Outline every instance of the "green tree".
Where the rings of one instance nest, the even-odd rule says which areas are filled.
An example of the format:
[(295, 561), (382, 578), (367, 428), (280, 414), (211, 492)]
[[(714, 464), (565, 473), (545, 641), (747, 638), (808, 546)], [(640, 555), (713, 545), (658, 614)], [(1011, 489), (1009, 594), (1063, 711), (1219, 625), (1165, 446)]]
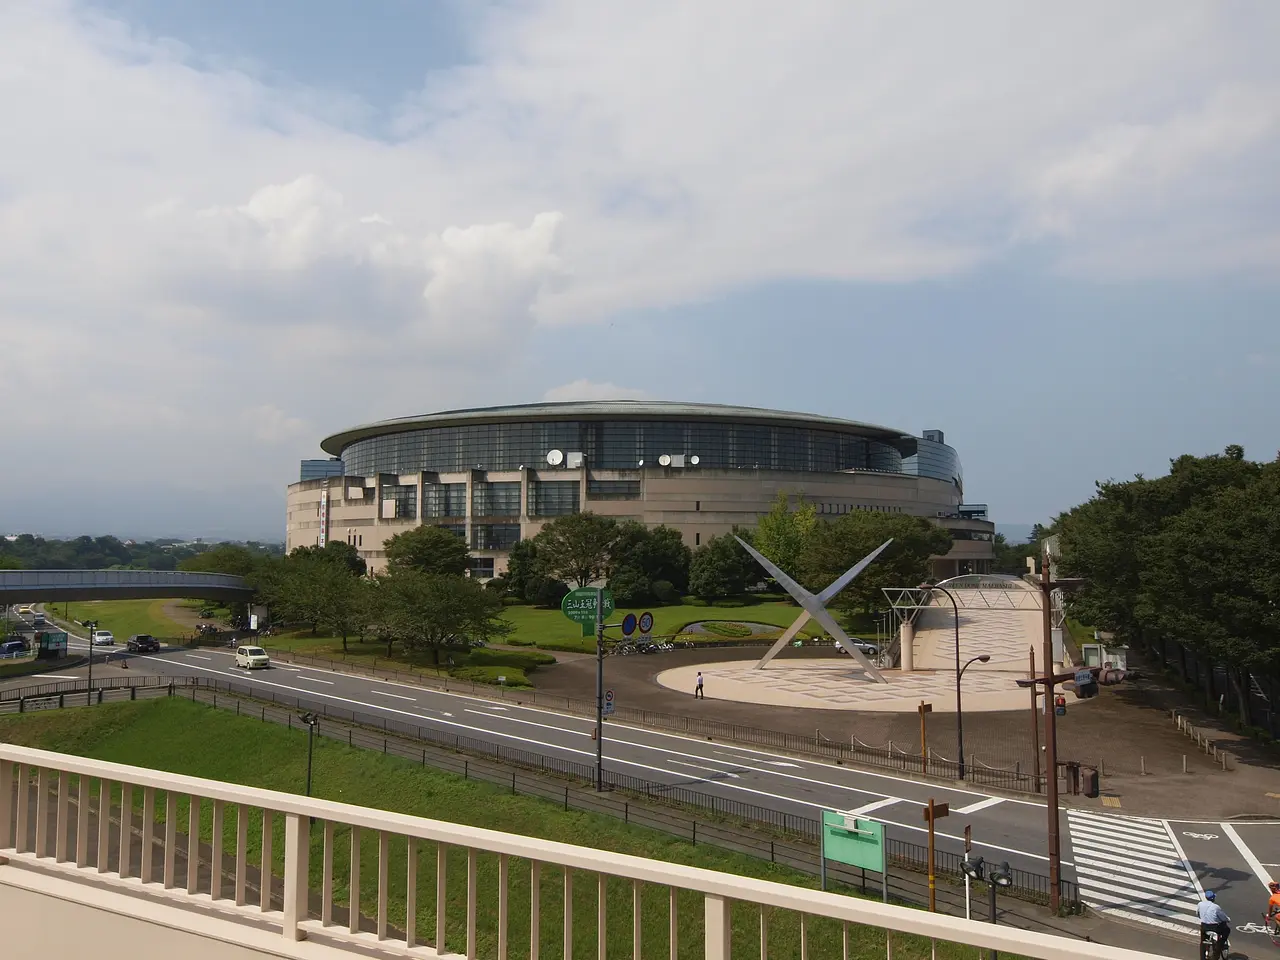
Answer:
[(509, 553), (507, 572), (505, 576), (508, 594), (523, 599), (530, 583), (541, 578), (541, 569), (537, 556), (537, 548), (533, 539), (522, 539), (515, 543)]
[(456, 576), (424, 573), (412, 568), (402, 567), (391, 570), (379, 588), (385, 592), (389, 624), (404, 648), (411, 651), (431, 650), (435, 664), (440, 662), (440, 649), (448, 647), (469, 647), (472, 641), (487, 642), (510, 632), (510, 624), (502, 618), (502, 601), (476, 581)]
[(316, 614), (317, 622), (332, 634), (341, 637), (344, 654), (348, 649), (348, 639), (352, 636), (362, 636), (375, 616), (371, 595), (373, 588), (367, 579), (350, 575), (346, 567), (337, 563), (320, 561), (310, 565), (309, 573), (313, 576), (317, 599)]
[(1242, 722), (1249, 722), (1249, 673), (1273, 673), (1280, 668), (1280, 461), (1263, 466), (1247, 486), (1226, 485), (1167, 520), (1157, 533), (1144, 539), (1139, 556), (1141, 587), (1132, 612), (1135, 619), (1147, 632), (1176, 638), (1226, 673)]
[(903, 514), (856, 510), (832, 522), (817, 524), (810, 537), (807, 549), (800, 561), (801, 580), (809, 589), (822, 589), (891, 537), (894, 542), (838, 596), (837, 603), (846, 610), (872, 611), (883, 604), (883, 587), (915, 586), (929, 577), (931, 556), (947, 554), (953, 539), (948, 531), (925, 518)]
[(1040, 548), (1037, 538), (1022, 543), (1010, 544), (1003, 535), (996, 533), (993, 543), (993, 572), (1018, 576), (1028, 573), (1027, 558), (1038, 556)]
[(620, 607), (628, 607), (639, 606), (653, 599), (652, 583), (643, 571), (631, 566), (621, 566), (608, 578), (607, 585), (614, 598), (615, 604)]
[(390, 567), (412, 569), (427, 574), (464, 577), (468, 569), (470, 557), (465, 541), (452, 532), (438, 526), (424, 525), (394, 535), (386, 543), (386, 553)]
[(619, 529), (615, 520), (589, 512), (584, 512), (560, 517), (544, 526), (534, 539), (538, 558), (546, 576), (584, 587), (605, 577), (613, 560)]
[(252, 574), (259, 560), (253, 552), (242, 546), (230, 544), (220, 544), (201, 553), (183, 560), (178, 565), (178, 569), (184, 571), (218, 573), (246, 577)]
[(794, 577), (798, 571), (809, 540), (818, 524), (816, 509), (801, 497), (797, 499), (794, 510), (786, 493), (779, 493), (770, 511), (758, 521), (751, 540), (753, 546), (787, 573)]
[(694, 552), (690, 563), (688, 588), (691, 593), (704, 600), (721, 599), (740, 595), (745, 592), (750, 582), (759, 572), (756, 564), (731, 535), (710, 538), (701, 548)]
[(367, 565), (355, 547), (345, 541), (329, 540), (324, 547), (312, 545), (297, 547), (289, 553), (291, 557), (306, 557), (325, 561), (345, 568), (350, 575), (363, 578), (367, 573)]

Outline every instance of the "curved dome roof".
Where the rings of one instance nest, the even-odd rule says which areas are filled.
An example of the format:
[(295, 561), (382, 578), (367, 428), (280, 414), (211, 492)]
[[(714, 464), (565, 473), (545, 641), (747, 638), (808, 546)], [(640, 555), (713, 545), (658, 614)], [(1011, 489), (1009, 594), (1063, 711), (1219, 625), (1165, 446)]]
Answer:
[(643, 420), (700, 420), (826, 428), (858, 435), (891, 440), (911, 435), (907, 432), (869, 423), (824, 416), (735, 405), (637, 400), (600, 400), (595, 401), (549, 402), (444, 411), (417, 416), (391, 419), (354, 427), (329, 436), (321, 444), (322, 449), (333, 456), (340, 456), (344, 448), (354, 442), (371, 437), (436, 427), (516, 421)]

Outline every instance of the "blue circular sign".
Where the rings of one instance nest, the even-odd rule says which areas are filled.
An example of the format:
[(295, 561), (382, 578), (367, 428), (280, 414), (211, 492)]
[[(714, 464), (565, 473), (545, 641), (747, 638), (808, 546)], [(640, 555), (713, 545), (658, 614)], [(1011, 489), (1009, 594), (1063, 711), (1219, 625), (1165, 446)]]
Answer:
[(643, 612), (639, 618), (638, 623), (639, 629), (642, 634), (649, 634), (653, 625), (653, 615), (649, 612)]
[(637, 619), (636, 615), (632, 613), (628, 613), (624, 617), (621, 624), (622, 633), (626, 636), (630, 636), (635, 632), (637, 625)]

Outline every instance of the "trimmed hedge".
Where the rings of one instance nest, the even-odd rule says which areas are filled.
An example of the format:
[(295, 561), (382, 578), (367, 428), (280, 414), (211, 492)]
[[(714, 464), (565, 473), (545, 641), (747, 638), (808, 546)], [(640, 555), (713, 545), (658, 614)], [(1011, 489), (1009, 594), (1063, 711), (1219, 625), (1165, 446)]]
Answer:
[(557, 659), (552, 655), (536, 651), (514, 651), (485, 648), (474, 648), (466, 659), (466, 666), (499, 666), (515, 668), (529, 672), (539, 666), (554, 664)]

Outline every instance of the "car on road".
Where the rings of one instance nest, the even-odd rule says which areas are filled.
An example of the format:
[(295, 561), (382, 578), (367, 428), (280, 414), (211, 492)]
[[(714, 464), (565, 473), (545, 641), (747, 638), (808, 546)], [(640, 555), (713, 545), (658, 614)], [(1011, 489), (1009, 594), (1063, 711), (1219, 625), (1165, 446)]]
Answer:
[(17, 606), (16, 613), (20, 616), (24, 616), (31, 615), (33, 611), (32, 605), (27, 604)]
[(145, 653), (158, 652), (161, 647), (160, 643), (154, 636), (148, 635), (133, 635), (128, 640), (126, 645), (128, 651), (132, 652)]
[(257, 669), (268, 668), (270, 664), (269, 656), (263, 648), (256, 646), (241, 646), (236, 649), (235, 658), (236, 666), (248, 669)]
[(91, 643), (94, 646), (104, 646), (109, 645), (114, 646), (116, 641), (112, 632), (108, 630), (94, 630), (92, 634)]
[(0, 644), (0, 658), (9, 659), (22, 657), (27, 653), (28, 649), (26, 643), (20, 639), (9, 639)]

